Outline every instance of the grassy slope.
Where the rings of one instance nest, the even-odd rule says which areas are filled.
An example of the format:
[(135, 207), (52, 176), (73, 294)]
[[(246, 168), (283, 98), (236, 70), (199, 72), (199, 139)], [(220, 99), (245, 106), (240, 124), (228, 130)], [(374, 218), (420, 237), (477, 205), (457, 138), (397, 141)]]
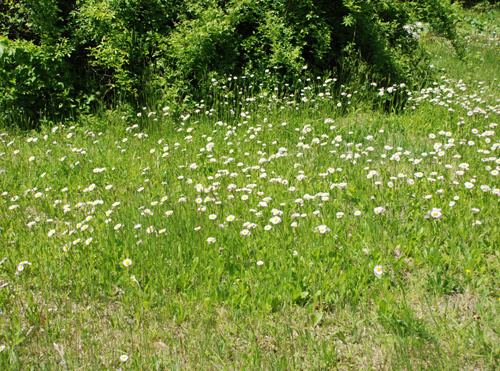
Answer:
[[(414, 111), (398, 115), (359, 112), (341, 117), (329, 104), (294, 112), (251, 112), (250, 117), (216, 127), (212, 119), (194, 116), (181, 125), (161, 120), (142, 130), (129, 128), (115, 114), (97, 123), (27, 134), (3, 133), (0, 145), (0, 193), (0, 260), (0, 271), (0, 346), (6, 345), (0, 355), (1, 368), (53, 367), (86, 368), (379, 368), (494, 368), (498, 355), (498, 196), (478, 189), (483, 184), (498, 188), (498, 181), (482, 159), (496, 155), (492, 147), (499, 135), (480, 136), (499, 116), (467, 115), (462, 110), (450, 111), (426, 102)], [(452, 78), (464, 80), (469, 88), (451, 101), (476, 92), (485, 102), (472, 102), (473, 106), (495, 105), (498, 94), (498, 50), (488, 29), (481, 34), (474, 28), (468, 58), (461, 62), (434, 38), (426, 41), (436, 56), (434, 64)], [(448, 142), (449, 134), (457, 144), (438, 156), (435, 144)], [(258, 224), (250, 237), (240, 237), (246, 221)], [(442, 209), (443, 218), (429, 221), (425, 216), (433, 207)], [(273, 208), (283, 211), (280, 224), (269, 223)], [(373, 275), (373, 267), (381, 263), (385, 270), (380, 280)], [(478, 17), (488, 25), (498, 21), (498, 14)], [(290, 227), (295, 212), (306, 214), (294, 229)], [(314, 230), (323, 223), (331, 229), (323, 236)], [(463, 176), (455, 174), (462, 162), (470, 165)], [(269, 157), (285, 146), (289, 156)], [(26, 260), (32, 263), (16, 274), (17, 264)], [(475, 178), (475, 188), (467, 190), (463, 183)], [(133, 265), (125, 269), (120, 263), (129, 256)], [(385, 214), (375, 215), (374, 207), (385, 206)], [(367, 180), (368, 170), (376, 170), (379, 175)], [(209, 141), (215, 144), (212, 151), (202, 150)], [(235, 222), (223, 222), (229, 214), (237, 216)], [(330, 187), (347, 181), (346, 190)], [(118, 361), (121, 354), (130, 356), (126, 363)], [(195, 201), (204, 198), (205, 212)], [(194, 188), (199, 182), (205, 189), (199, 192)], [(229, 175), (215, 176), (223, 168)], [(298, 181), (300, 170), (308, 177)], [(458, 195), (455, 207), (448, 205)], [(226, 190), (234, 182), (237, 190)], [(289, 183), (269, 182), (273, 178)], [(330, 195), (322, 201), (320, 192)], [(294, 201), (303, 198), (303, 207)], [(465, 124), (456, 126), (462, 116)], [(422, 171), (423, 179), (413, 175)]]

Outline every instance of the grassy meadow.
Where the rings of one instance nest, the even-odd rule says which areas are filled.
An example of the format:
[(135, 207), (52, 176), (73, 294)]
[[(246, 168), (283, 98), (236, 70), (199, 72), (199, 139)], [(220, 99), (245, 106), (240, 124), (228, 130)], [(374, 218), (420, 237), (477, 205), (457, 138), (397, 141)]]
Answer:
[(389, 87), (380, 92), (388, 97), (402, 91), (410, 99), (405, 109), (394, 114), (369, 107), (352, 87), (333, 94), (331, 79), (306, 82), (301, 101), (271, 95), (242, 97), (231, 112), (232, 96), (217, 95), (216, 104), (228, 106), (227, 115), (219, 116), (202, 102), (192, 111), (175, 118), (168, 107), (150, 108), (135, 113), (107, 112), (62, 125), (48, 125), (35, 132), (0, 129), (0, 369), (496, 369), (499, 358), (499, 195), (500, 147), (498, 127), (499, 99), (499, 12), (468, 13), (461, 28), (466, 35), (465, 59), (456, 57), (447, 43), (428, 35), (422, 40), (431, 52), (439, 78), (423, 90), (407, 92), (404, 86)]

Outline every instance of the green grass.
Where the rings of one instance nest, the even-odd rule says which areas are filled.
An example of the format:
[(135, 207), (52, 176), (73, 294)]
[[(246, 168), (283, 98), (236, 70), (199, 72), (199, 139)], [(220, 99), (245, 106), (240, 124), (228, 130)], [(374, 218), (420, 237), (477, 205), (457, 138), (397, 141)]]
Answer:
[[(104, 368), (141, 369), (290, 368), (341, 369), (494, 369), (498, 362), (498, 286), (500, 229), (498, 222), (498, 117), (497, 46), (481, 42), (489, 36), (470, 26), (468, 48), (476, 53), (461, 61), (427, 38), (436, 55), (434, 64), (449, 77), (438, 82), (456, 91), (449, 97), (436, 90), (424, 99), (416, 92), (416, 108), (392, 115), (352, 108), (347, 115), (328, 99), (302, 105), (297, 109), (259, 109), (221, 123), (206, 114), (194, 112), (187, 120), (173, 120), (159, 112), (149, 118), (145, 110), (141, 118), (109, 113), (71, 125), (44, 128), (36, 132), (1, 131), (0, 149), (0, 365), (2, 369)], [(462, 77), (467, 87), (463, 92), (455, 84)], [(376, 265), (383, 266), (380, 278), (373, 273)], [(433, 216), (427, 217), (433, 208), (441, 210)], [(496, 14), (486, 25), (496, 24)], [(477, 106), (484, 110), (466, 114)], [(323, 224), (328, 233), (319, 233)]]

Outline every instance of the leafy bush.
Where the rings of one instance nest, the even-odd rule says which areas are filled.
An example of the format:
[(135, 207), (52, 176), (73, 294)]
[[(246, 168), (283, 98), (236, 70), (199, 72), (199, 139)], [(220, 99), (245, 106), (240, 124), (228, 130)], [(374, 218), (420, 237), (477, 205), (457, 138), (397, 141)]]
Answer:
[(0, 106), (1, 116), (24, 123), (29, 123), (30, 119), (44, 115), (63, 116), (69, 113), (74, 107), (73, 103), (74, 93), (73, 80), (76, 76), (70, 76), (65, 59), (67, 52), (63, 44), (58, 48), (41, 47), (24, 40), (11, 41), (4, 39), (0, 39)]
[(486, 5), (491, 4), (495, 4), (498, 2), (495, 0), (463, 0), (459, 2), (462, 3), (464, 7), (472, 7), (485, 4)]
[[(316, 75), (336, 74), (341, 84), (360, 77), (352, 74), (366, 70), (366, 78), (376, 80), (379, 84), (408, 83), (419, 79), (426, 66), (424, 54), (418, 45), (418, 34), (408, 28), (417, 21), (425, 22), (428, 28), (456, 42), (454, 9), (449, 0), (402, 1), (398, 0), (193, 0), (186, 1), (176, 0), (6, 0), (0, 7), (0, 33), (9, 40), (3, 42), (0, 66), (2, 76), (0, 105), (35, 118), (41, 113), (65, 113), (78, 101), (85, 107), (98, 98), (109, 105), (120, 100), (142, 105), (146, 100), (171, 99), (181, 100), (188, 96), (203, 97), (209, 88), (211, 79), (231, 75), (253, 75), (258, 86), (265, 87), (271, 77), (293, 85), (303, 74)], [(19, 83), (27, 73), (31, 76), (26, 82)], [(50, 97), (42, 100), (33, 97)]]

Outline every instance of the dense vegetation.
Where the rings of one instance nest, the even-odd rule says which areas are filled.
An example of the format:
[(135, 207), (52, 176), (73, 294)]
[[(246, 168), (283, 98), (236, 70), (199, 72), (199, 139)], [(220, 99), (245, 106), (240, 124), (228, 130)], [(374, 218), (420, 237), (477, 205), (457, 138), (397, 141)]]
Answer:
[(448, 0), (407, 1), (399, 0), (188, 0), (4, 0), (0, 5), (0, 119), (20, 124), (43, 116), (58, 117), (124, 102), (137, 106), (169, 103), (178, 106), (191, 100), (207, 99), (212, 87), (212, 79), (221, 80), (230, 75), (247, 77), (253, 91), (273, 90), (280, 83), (289, 83), (280, 85), (283, 94), (296, 93), (303, 85), (296, 87), (299, 77), (335, 76), (339, 86), (352, 80), (375, 81), (381, 86), (419, 81), (427, 74), (428, 64), (417, 39), (421, 29), (430, 29), (446, 37), (458, 46), (455, 27), (456, 17), (454, 8)]
[[(345, 32), (344, 39), (317, 31), (328, 21), (320, 18), (304, 25), (304, 36), (293, 27), (281, 6), (300, 2), (173, 2), (159, 13), (173, 9), (179, 18), (166, 25), (145, 4), (159, 5), (167, 2), (113, 1), (54, 2), (66, 8), (49, 7), (47, 1), (3, 1), (2, 32), (10, 37), (2, 49), (3, 77), (3, 109), (29, 109), (70, 113), (96, 102), (104, 109), (63, 122), (42, 121), (37, 129), (25, 130), (12, 126), (0, 129), (0, 369), (439, 369), (495, 370), (499, 363), (499, 201), (500, 192), (499, 79), (500, 12), (485, 5), (477, 11), (457, 10), (463, 58), (458, 57), (449, 41), (431, 32), (405, 28), (419, 36), (419, 45), (430, 57), (429, 83), (421, 89), (402, 83), (414, 58), (396, 47), (400, 23), (381, 21), (413, 6), (409, 2), (383, 1), (343, 2), (349, 13), (334, 30)], [(380, 66), (363, 45), (361, 33), (354, 47), (331, 52), (336, 40), (349, 40), (351, 27), (361, 27), (355, 17), (367, 17), (369, 6), (374, 7), (374, 27), (388, 27), (376, 36), (386, 47)], [(335, 57), (337, 52), (354, 63), (349, 68), (367, 76), (351, 75), (349, 84), (342, 84), (343, 67)], [(199, 100), (185, 103), (177, 113), (168, 91)], [(330, 57), (337, 76), (315, 77), (312, 72), (322, 72)], [(132, 111), (124, 102), (140, 103), (142, 99), (149, 103)], [(377, 87), (363, 80), (379, 74)], [(241, 14), (251, 14), (245, 27), (238, 20)], [(366, 100), (369, 92), (375, 92), (378, 101)], [(245, 32), (255, 27), (257, 37)], [(131, 20), (146, 13), (140, 23)], [(155, 32), (139, 30), (144, 24)], [(306, 10), (313, 2), (301, 1)], [(120, 106), (105, 109), (116, 100)]]

